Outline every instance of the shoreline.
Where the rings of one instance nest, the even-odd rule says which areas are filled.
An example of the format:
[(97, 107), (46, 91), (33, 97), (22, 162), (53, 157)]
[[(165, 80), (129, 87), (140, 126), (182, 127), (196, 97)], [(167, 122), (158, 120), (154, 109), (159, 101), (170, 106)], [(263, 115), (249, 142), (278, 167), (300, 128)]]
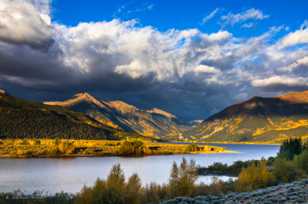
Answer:
[[(281, 144), (282, 143), (277, 143), (261, 142), (237, 142), (221, 141), (178, 141), (178, 143), (188, 143), (205, 144), (231, 144), (248, 145), (267, 145), (280, 146)], [(176, 144), (176, 141), (175, 142)]]
[(232, 144), (247, 145), (267, 145), (278, 146), (282, 145), (279, 143), (269, 143), (263, 142), (265, 143), (261, 142), (260, 143), (248, 142), (204, 142), (204, 144)]

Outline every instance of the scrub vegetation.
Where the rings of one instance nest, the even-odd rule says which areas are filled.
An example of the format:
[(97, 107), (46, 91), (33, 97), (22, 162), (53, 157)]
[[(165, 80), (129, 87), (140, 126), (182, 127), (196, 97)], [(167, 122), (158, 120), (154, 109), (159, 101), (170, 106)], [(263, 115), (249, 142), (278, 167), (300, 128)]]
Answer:
[[(109, 156), (113, 155), (124, 156), (144, 156), (149, 155), (172, 154), (204, 153), (214, 153), (225, 152), (226, 150), (221, 147), (202, 145), (162, 143), (139, 139), (113, 140), (80, 140), (58, 139), (5, 139), (0, 141), (0, 157), (65, 157), (88, 156)], [(194, 148), (190, 147), (194, 145)]]

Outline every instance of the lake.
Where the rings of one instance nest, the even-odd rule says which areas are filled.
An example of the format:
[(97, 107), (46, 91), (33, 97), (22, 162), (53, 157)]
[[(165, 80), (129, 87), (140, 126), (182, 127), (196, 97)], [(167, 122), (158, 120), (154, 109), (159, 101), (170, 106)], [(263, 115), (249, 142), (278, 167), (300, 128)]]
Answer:
[[(266, 158), (276, 155), (280, 146), (270, 145), (250, 145), (228, 144), (215, 145), (225, 147), (231, 150), (238, 151), (239, 153), (202, 154), (180, 155), (170, 155), (150, 156), (137, 158), (117, 157), (103, 157), (60, 159), (43, 158), (31, 159), (0, 159), (0, 192), (11, 192), (18, 189), (26, 193), (31, 193), (37, 190), (52, 194), (58, 192), (63, 191), (71, 193), (79, 192), (84, 185), (93, 185), (97, 178), (106, 178), (112, 166), (119, 163), (124, 170), (126, 178), (134, 173), (138, 174), (141, 180), (144, 185), (154, 182), (159, 183), (164, 183), (168, 182), (169, 174), (173, 161), (180, 163), (183, 157), (189, 160), (192, 159), (196, 161), (197, 165), (206, 166), (218, 162), (230, 164), (238, 160), (246, 160)], [(210, 183), (212, 180), (212, 176), (203, 176), (198, 178), (198, 182)], [(223, 180), (230, 179), (227, 177), (218, 177)]]

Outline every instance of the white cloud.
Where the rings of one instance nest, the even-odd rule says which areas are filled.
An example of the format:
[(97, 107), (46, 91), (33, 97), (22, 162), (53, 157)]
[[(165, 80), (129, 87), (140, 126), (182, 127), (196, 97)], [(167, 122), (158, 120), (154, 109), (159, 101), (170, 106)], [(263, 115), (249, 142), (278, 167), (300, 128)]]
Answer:
[(217, 33), (213, 33), (209, 35), (204, 35), (206, 40), (208, 40), (212, 42), (218, 42), (230, 39), (232, 36), (232, 34), (227, 31), (218, 31)]
[(221, 9), (217, 8), (215, 9), (207, 15), (207, 16), (202, 19), (202, 23), (204, 24), (208, 22), (209, 21), (214, 18), (219, 11)]
[(254, 8), (252, 8), (245, 11), (238, 13), (228, 13), (228, 14), (221, 17), (221, 20), (224, 25), (230, 25), (232, 26), (239, 23), (242, 23), (249, 20), (262, 20), (270, 17), (269, 16), (269, 15), (264, 14), (262, 11)]
[(141, 77), (142, 75), (143, 69), (142, 65), (139, 61), (135, 60), (134, 60), (129, 63), (130, 64), (117, 65), (115, 69), (115, 72), (121, 74), (127, 74), (131, 76), (131, 77), (135, 79)]
[(217, 74), (222, 73), (219, 70), (212, 66), (204, 65), (203, 66), (202, 64), (197, 66), (192, 70), (196, 73), (202, 73), (213, 74)]
[(28, 1), (16, 0), (1, 0), (0, 5), (0, 40), (15, 43), (26, 43), (30, 44), (34, 46), (38, 46), (45, 43), (50, 39), (51, 35), (51, 29), (49, 25), (50, 21), (45, 13), (40, 13), (40, 11), (30, 3)]
[(302, 67), (306, 67), (308, 72), (308, 56), (304, 56), (304, 57), (298, 59), (294, 62), (290, 64), (283, 68), (281, 69), (292, 72), (295, 69)]
[(282, 39), (279, 43), (279, 47), (282, 48), (293, 46), (301, 44), (307, 44), (308, 42), (308, 28), (306, 27), (302, 28), (304, 29), (300, 29), (294, 32), (292, 32), (287, 35), (283, 38)]
[(255, 24), (251, 22), (247, 23), (246, 23), (241, 26), (243, 28), (251, 28), (255, 26)]
[(299, 77), (281, 76), (271, 76), (271, 77), (263, 79), (256, 79), (252, 81), (252, 85), (256, 87), (274, 87), (278, 86), (295, 87), (302, 87), (300, 86), (308, 87), (308, 79), (303, 77)]
[(51, 0), (24, 0), (24, 1), (29, 3), (33, 5), (40, 14), (41, 18), (49, 25), (51, 24), (51, 17), (50, 19), (51, 11), (51, 7), (50, 9), (51, 4)]

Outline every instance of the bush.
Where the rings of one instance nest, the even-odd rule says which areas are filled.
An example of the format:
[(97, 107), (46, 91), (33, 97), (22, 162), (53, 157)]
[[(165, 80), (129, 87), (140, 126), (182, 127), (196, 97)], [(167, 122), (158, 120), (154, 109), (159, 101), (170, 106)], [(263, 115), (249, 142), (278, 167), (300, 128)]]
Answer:
[(198, 145), (194, 143), (190, 144), (187, 146), (187, 147), (186, 151), (189, 152), (193, 152), (198, 151)]
[(293, 161), (288, 160), (280, 158), (276, 159), (273, 165), (273, 173), (275, 177), (278, 182), (288, 182), (293, 181), (301, 177), (302, 177), (303, 173), (302, 171), (296, 168)]
[(308, 149), (307, 149), (300, 154), (301, 155), (295, 156), (294, 160), (296, 167), (302, 170), (307, 174), (308, 174)]
[(265, 160), (262, 160), (256, 164), (252, 164), (246, 168), (243, 168), (239, 175), (238, 179), (236, 183), (236, 189), (239, 191), (250, 191), (259, 188), (265, 187), (270, 185), (274, 183), (274, 179), (273, 175), (269, 171), (267, 167), (266, 162)]
[(138, 140), (131, 140), (133, 141), (126, 140), (121, 143), (119, 150), (119, 154), (123, 156), (143, 156), (144, 154), (144, 143), (142, 141)]

